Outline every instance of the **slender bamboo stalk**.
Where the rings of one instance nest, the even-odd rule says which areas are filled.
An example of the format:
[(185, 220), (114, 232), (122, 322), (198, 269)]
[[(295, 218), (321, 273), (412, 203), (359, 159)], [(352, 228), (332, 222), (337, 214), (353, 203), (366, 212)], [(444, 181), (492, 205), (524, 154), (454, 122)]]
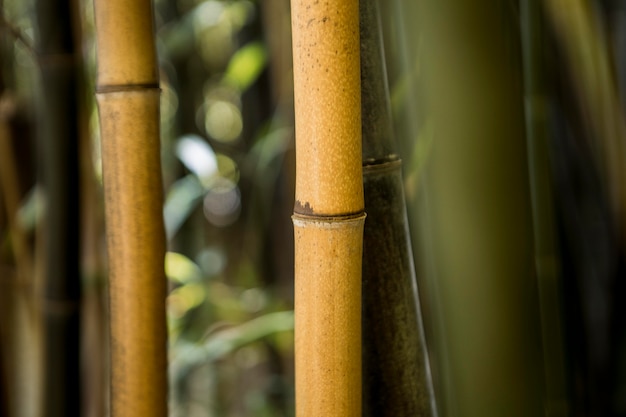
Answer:
[(296, 415), (300, 417), (325, 416), (361, 416), (361, 266), (364, 207), (361, 171), (361, 135), (358, 1), (322, 2), (315, 0), (292, 0), (296, 137), (296, 200), (293, 217), (295, 234)]
[(360, 0), (361, 64), (363, 159), (365, 204), (368, 216), (364, 231), (363, 282), (363, 409), (365, 416), (437, 416), (423, 328), (410, 240), (409, 238), (400, 160), (397, 155), (393, 133), (377, 1)]
[(566, 416), (569, 412), (567, 393), (564, 339), (564, 331), (561, 317), (563, 308), (561, 267), (554, 218), (554, 199), (551, 184), (551, 169), (549, 157), (549, 95), (545, 72), (545, 55), (544, 46), (546, 42), (540, 0), (526, 0), (521, 3), (521, 17), (524, 72), (525, 107), (534, 234), (535, 265), (537, 277), (541, 315), (546, 387), (545, 416)]
[(39, 135), (42, 167), (40, 177), (47, 200), (43, 239), (45, 250), (44, 255), (42, 307), (44, 324), (44, 408), (49, 416), (79, 416), (81, 409), (80, 356), (80, 235), (79, 148), (77, 90), (79, 75), (74, 43), (72, 6), (63, 0), (41, 0), (36, 3), (39, 36), (38, 47), (42, 91), (39, 112), (43, 123)]
[(167, 416), (167, 370), (165, 307), (166, 284), (163, 267), (165, 243), (162, 209), (162, 186), (159, 145), (159, 81), (153, 30), (153, 16), (150, 0), (95, 0), (98, 69), (97, 98), (101, 127), (107, 239), (110, 271), (111, 358), (111, 408), (113, 416)]

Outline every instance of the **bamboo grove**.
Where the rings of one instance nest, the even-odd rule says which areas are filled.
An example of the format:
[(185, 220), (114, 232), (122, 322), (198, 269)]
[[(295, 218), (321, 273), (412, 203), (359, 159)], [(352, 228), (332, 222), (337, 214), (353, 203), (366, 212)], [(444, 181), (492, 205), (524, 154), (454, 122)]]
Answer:
[(99, 416), (472, 417), (613, 417), (626, 415), (626, 332), (623, 327), (626, 265), (626, 6), (622, 2), (597, 0), (419, 0), (128, 0), (0, 0), (0, 417)]

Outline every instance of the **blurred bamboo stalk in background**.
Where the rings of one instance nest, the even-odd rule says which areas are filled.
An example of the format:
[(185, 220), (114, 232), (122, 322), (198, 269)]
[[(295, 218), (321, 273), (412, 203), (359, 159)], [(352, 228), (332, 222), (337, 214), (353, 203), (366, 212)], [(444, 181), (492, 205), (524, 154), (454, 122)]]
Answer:
[(166, 283), (163, 269), (165, 245), (159, 133), (159, 79), (154, 34), (152, 5), (150, 0), (95, 0), (95, 10), (97, 45), (97, 102), (100, 116), (105, 202), (106, 228), (110, 272), (111, 368), (111, 412), (114, 417), (137, 416), (167, 416), (167, 340), (165, 314)]
[(361, 127), (359, 45), (359, 1), (323, 2), (311, 0), (293, 0), (292, 5), (296, 142), (296, 199), (293, 218), (295, 237), (295, 309), (296, 413), (298, 417), (330, 416), (337, 417), (361, 417), (361, 272), (364, 207), (361, 162)]
[(368, 218), (364, 228), (363, 269), (363, 415), (375, 417), (394, 416), (437, 416), (435, 402), (418, 295), (411, 244), (409, 237), (401, 171), (402, 165), (397, 153), (392, 124), (377, 1), (360, 0), (361, 76), (364, 197)]
[(576, 89), (577, 107), (585, 117), (583, 122), (594, 141), (590, 144), (611, 198), (613, 218), (618, 224), (622, 254), (626, 251), (626, 123), (623, 107), (620, 102), (617, 85), (612, 67), (611, 58), (605, 45), (606, 41), (590, 4), (583, 0), (564, 1), (560, 0), (544, 0), (542, 3), (548, 19), (555, 30), (556, 38), (563, 48)]
[(46, 206), (42, 237), (44, 241), (42, 302), (44, 333), (44, 351), (43, 408), (50, 417), (68, 417), (81, 415), (80, 348), (80, 304), (81, 286), (80, 263), (80, 183), (77, 85), (80, 79), (79, 64), (75, 51), (74, 22), (79, 17), (73, 15), (73, 3), (61, 0), (39, 0), (36, 4), (39, 64), (41, 76), (41, 98), (38, 110), (42, 124), (39, 134), (40, 163), (42, 167), (39, 174), (46, 200)]
[(545, 409), (547, 417), (564, 417), (570, 415), (571, 411), (567, 394), (563, 315), (563, 288), (560, 256), (558, 248), (557, 226), (555, 222), (555, 208), (550, 157), (550, 95), (546, 73), (547, 69), (544, 46), (547, 42), (541, 7), (541, 0), (526, 0), (521, 3), (521, 27), (523, 54), (526, 124), (528, 148), (532, 209), (533, 213), (535, 262), (541, 315), (546, 391)]
[[(41, 344), (42, 340), (41, 317), (36, 309), (34, 269), (32, 251), (29, 241), (30, 236), (19, 220), (18, 213), (25, 190), (30, 186), (29, 180), (21, 176), (28, 171), (28, 164), (21, 160), (15, 145), (19, 143), (29, 145), (31, 139), (27, 129), (20, 125), (20, 107), (13, 88), (14, 42), (18, 39), (29, 52), (33, 52), (32, 44), (6, 20), (5, 2), (0, 0), (0, 182), (1, 215), (0, 228), (4, 232), (10, 247), (12, 263), (8, 265), (0, 265), (0, 360), (0, 403), (0, 416), (25, 417), (42, 415), (42, 357)], [(29, 58), (35, 58), (33, 53)]]
[(433, 331), (441, 354), (439, 361), (443, 414), (461, 417), (522, 417), (543, 415), (544, 372), (542, 362), (541, 336), (534, 263), (531, 208), (524, 122), (520, 40), (514, 11), (509, 4), (493, 0), (465, 1), (434, 0), (419, 3), (416, 16), (423, 31), (422, 54), (426, 118), (432, 127), (432, 146), (425, 166), (421, 185), (428, 212), (420, 215), (420, 227), (429, 230), (423, 254), (436, 299), (433, 321), (439, 324)]

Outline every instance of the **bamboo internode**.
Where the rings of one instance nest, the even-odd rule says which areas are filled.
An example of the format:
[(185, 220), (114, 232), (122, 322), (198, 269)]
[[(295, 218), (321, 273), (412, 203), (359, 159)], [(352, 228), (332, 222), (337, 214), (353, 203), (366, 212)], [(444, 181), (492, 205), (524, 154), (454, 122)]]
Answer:
[(295, 298), (296, 342), (296, 415), (304, 417), (323, 416), (361, 416), (361, 262), (363, 226), (363, 216), (341, 221), (305, 219), (294, 215), (295, 241), (295, 265), (296, 283)]
[(98, 91), (108, 88), (128, 88), (132, 86), (158, 86), (158, 73), (156, 49), (154, 41), (153, 14), (150, 0), (135, 0), (131, 1), (117, 0), (101, 1), (94, 1), (97, 39), (97, 57), (98, 61), (97, 76)]
[(354, 0), (328, 3), (314, 0), (293, 0), (292, 5), (292, 14), (294, 61), (294, 89), (297, 144), (296, 153), (296, 187), (297, 213), (333, 216), (363, 212), (363, 195), (361, 173), (360, 61), (358, 1)]
[[(112, 379), (112, 408), (114, 416), (167, 415), (165, 296), (166, 286), (163, 269), (165, 248), (163, 228), (158, 126), (159, 90), (146, 90), (98, 94), (98, 104), (101, 117), (102, 145), (109, 266)], [(147, 124), (142, 121), (156, 119), (157, 123)]]
[(361, 264), (364, 215), (363, 189), (361, 173), (361, 144), (359, 14), (358, 1), (324, 2), (317, 0), (293, 0), (292, 5), (292, 19), (294, 58), (294, 83), (296, 130), (296, 201), (294, 210), (295, 252), (296, 415), (300, 417), (327, 416), (361, 416)]
[(107, 236), (110, 273), (111, 354), (111, 408), (113, 416), (167, 416), (167, 373), (165, 305), (166, 285), (163, 266), (165, 249), (165, 238), (162, 213), (162, 188), (159, 139), (159, 102), (158, 73), (153, 33), (151, 1), (147, 0), (131, 1), (95, 1), (98, 53), (98, 66), (97, 99), (100, 116)]

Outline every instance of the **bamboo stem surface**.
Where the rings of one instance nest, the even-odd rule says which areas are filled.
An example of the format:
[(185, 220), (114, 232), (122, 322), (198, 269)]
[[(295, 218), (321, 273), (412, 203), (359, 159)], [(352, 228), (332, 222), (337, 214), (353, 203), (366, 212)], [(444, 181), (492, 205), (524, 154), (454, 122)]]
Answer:
[(97, 99), (101, 124), (106, 223), (110, 273), (111, 357), (111, 407), (113, 416), (167, 416), (167, 370), (165, 306), (166, 284), (163, 266), (165, 247), (165, 238), (162, 213), (163, 198), (159, 143), (159, 103), (158, 72), (153, 33), (151, 1), (96, 0), (95, 4), (98, 51), (98, 66)]
[(363, 193), (361, 175), (360, 57), (358, 1), (353, 0), (338, 2), (329, 5), (318, 0), (293, 0), (292, 11), (296, 129), (296, 213), (319, 216), (335, 216), (356, 214), (363, 212)]
[(294, 211), (295, 247), (296, 403), (296, 415), (300, 417), (329, 416), (361, 416), (361, 266), (364, 208), (361, 169), (361, 144), (359, 14), (358, 1), (324, 2), (317, 0), (293, 0), (292, 5), (292, 28), (294, 59), (294, 86), (296, 129), (296, 201)]
[(363, 283), (363, 343), (363, 415), (375, 417), (415, 415), (426, 417), (436, 416), (435, 402), (421, 314), (404, 198), (401, 160), (397, 157), (393, 130), (378, 8), (375, 0), (360, 0), (360, 24), (362, 97), (363, 173), (365, 205), (368, 215), (364, 230)]

